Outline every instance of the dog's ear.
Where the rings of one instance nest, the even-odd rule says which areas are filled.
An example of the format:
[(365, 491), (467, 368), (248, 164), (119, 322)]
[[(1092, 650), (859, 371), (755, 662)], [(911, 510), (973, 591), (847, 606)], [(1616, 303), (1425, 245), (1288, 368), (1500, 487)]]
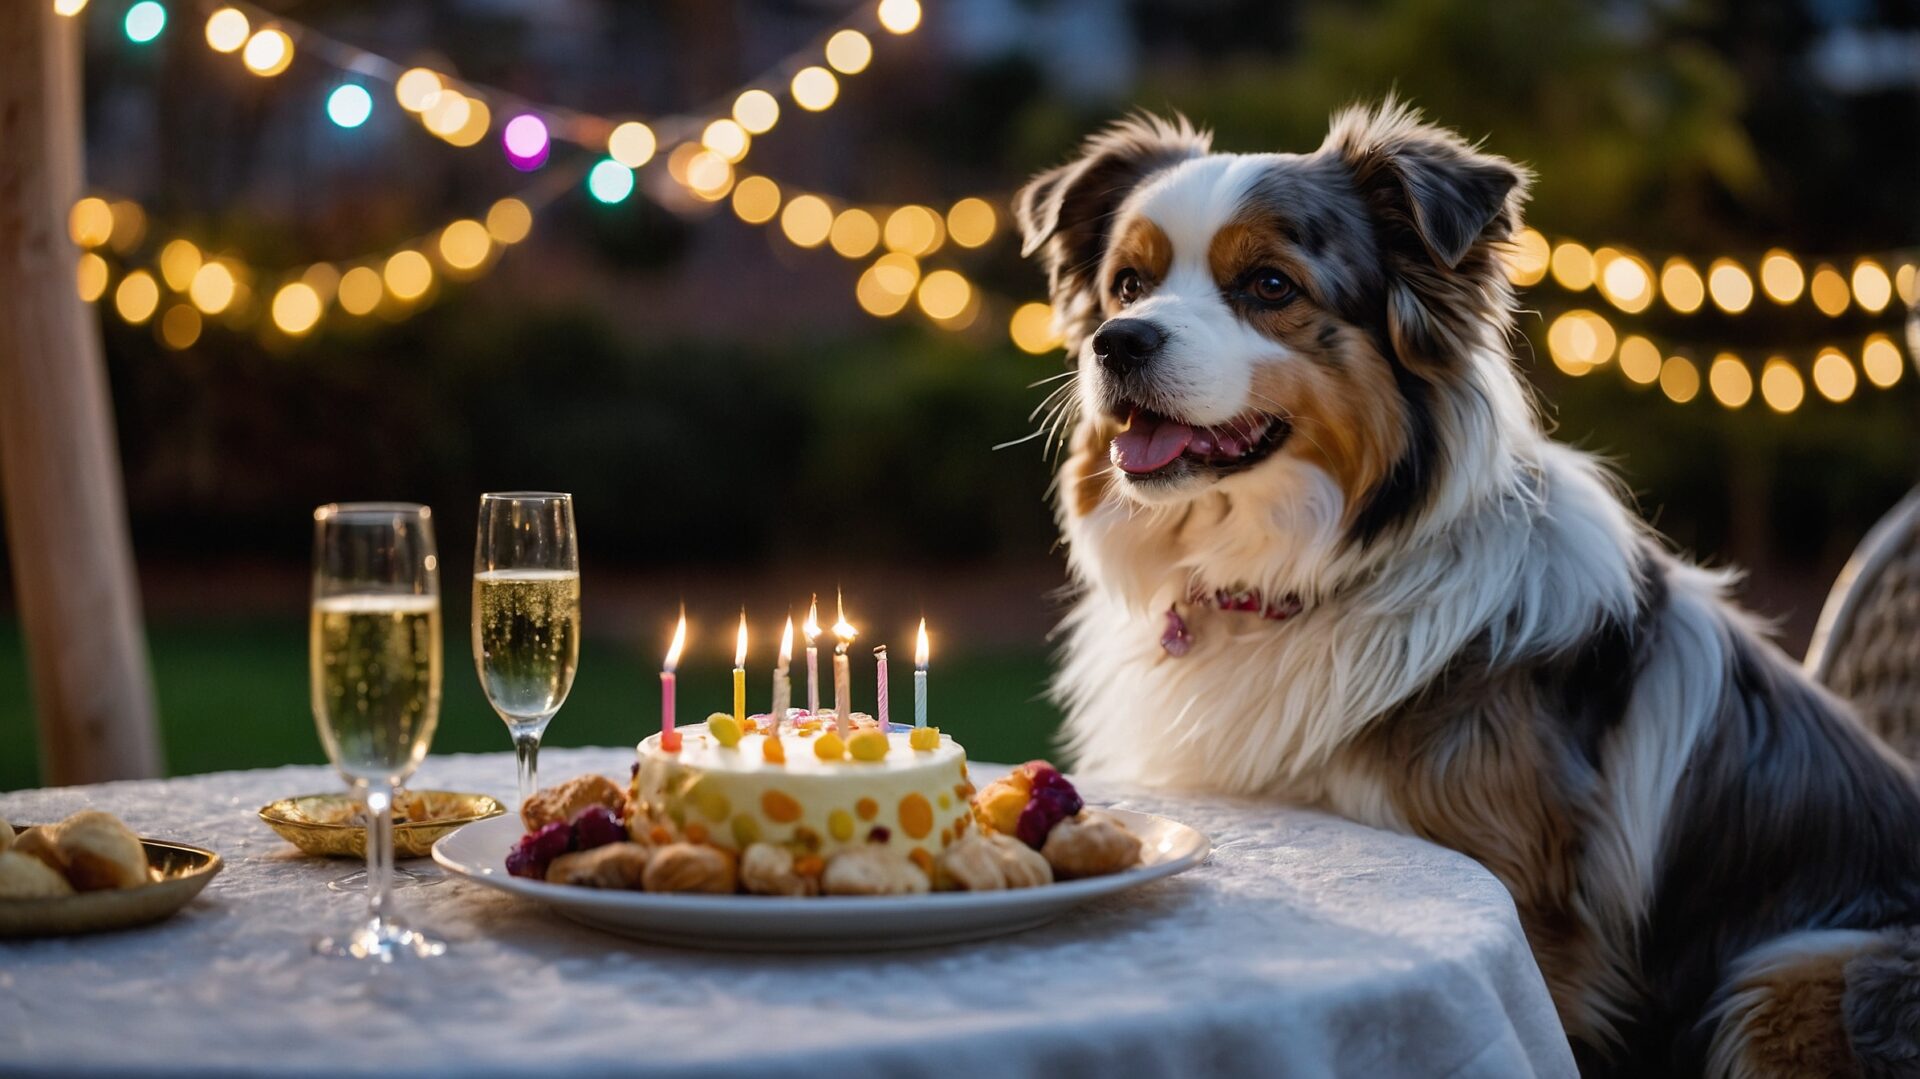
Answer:
[(1142, 113), (1128, 118), (1088, 138), (1076, 160), (1038, 175), (1016, 194), (1013, 211), (1022, 237), (1022, 257), (1038, 256), (1048, 275), (1051, 296), (1072, 341), (1090, 328), (1086, 324), (1094, 309), (1095, 281), (1107, 245), (1111, 219), (1126, 195), (1154, 172), (1209, 151), (1210, 135), (1195, 130), (1183, 116), (1168, 120)]
[(1391, 98), (1374, 107), (1355, 106), (1336, 115), (1321, 150), (1343, 161), (1369, 208), (1387, 265), (1389, 318), (1397, 343), (1411, 353), (1409, 359), (1429, 358), (1466, 343), (1467, 333), (1491, 314), (1504, 324), (1508, 296), (1500, 250), (1519, 230), (1530, 173), (1504, 158), (1482, 152), (1450, 130), (1424, 122), (1418, 112)]

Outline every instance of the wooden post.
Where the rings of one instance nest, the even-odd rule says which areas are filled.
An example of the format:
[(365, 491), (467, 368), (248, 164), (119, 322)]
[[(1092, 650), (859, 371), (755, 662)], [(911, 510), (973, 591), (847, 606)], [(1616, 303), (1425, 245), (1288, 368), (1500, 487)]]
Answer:
[(0, 248), (0, 471), (8, 539), (38, 714), (43, 782), (61, 784), (157, 775), (160, 770), (153, 691), (140, 622), (139, 601), (97, 316), (76, 294), (75, 249), (67, 236), (67, 214), (82, 188), (80, 25), (44, 0), (0, 0)]

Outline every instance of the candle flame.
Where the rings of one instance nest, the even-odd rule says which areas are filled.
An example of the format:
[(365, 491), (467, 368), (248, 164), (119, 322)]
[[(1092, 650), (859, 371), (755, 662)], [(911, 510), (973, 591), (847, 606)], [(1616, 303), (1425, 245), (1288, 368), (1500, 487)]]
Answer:
[(679, 617), (678, 623), (663, 665), (665, 670), (670, 673), (675, 671), (684, 646), (687, 630), (687, 624), (683, 608)]
[(857, 636), (857, 629), (846, 620), (844, 609), (844, 595), (837, 595), (837, 619), (835, 624), (832, 628), (835, 635), (840, 642), (837, 650), (842, 654), (846, 653), (848, 647)]
[(748, 646), (748, 632), (744, 609), (742, 609), (738, 629), (734, 667), (744, 667)]
[(916, 668), (923, 670), (927, 667), (929, 656), (929, 640), (924, 616), (920, 621), (918, 629), (915, 656)]
[(794, 625), (790, 614), (785, 623), (778, 655), (777, 667), (784, 671), (789, 665), (793, 646), (794, 634)]
[(818, 620), (818, 609), (817, 594), (811, 600), (808, 615), (802, 627), (805, 638), (810, 645), (820, 635), (822, 628)]

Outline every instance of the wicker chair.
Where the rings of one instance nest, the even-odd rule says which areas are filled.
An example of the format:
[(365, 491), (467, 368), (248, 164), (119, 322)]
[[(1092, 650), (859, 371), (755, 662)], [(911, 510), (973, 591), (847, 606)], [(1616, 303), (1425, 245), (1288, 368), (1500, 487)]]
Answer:
[(1910, 760), (1920, 760), (1920, 488), (1916, 488), (1874, 526), (1842, 570), (1819, 618), (1805, 663), (1812, 676), (1855, 706), (1864, 721)]

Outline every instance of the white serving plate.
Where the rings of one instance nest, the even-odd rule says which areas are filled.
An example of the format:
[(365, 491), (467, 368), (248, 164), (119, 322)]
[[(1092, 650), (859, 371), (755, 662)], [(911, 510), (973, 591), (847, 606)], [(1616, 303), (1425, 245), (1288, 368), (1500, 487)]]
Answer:
[(1208, 837), (1186, 825), (1147, 813), (1105, 809), (1143, 840), (1143, 865), (1122, 873), (1025, 889), (978, 893), (950, 892), (898, 897), (783, 897), (664, 894), (591, 889), (512, 877), (504, 868), (505, 854), (524, 832), (517, 816), (505, 815), (467, 825), (434, 844), (432, 857), (451, 872), (475, 882), (547, 904), (569, 919), (610, 932), (655, 943), (710, 949), (754, 951), (852, 951), (935, 946), (1007, 934), (1039, 926), (1092, 899), (1136, 888), (1198, 865), (1212, 851)]

